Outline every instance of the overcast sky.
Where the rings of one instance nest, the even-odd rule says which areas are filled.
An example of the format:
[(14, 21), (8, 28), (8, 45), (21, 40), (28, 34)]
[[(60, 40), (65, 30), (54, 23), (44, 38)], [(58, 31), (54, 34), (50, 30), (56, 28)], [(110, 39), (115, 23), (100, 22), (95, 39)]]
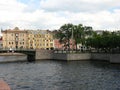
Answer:
[(120, 0), (0, 0), (0, 28), (5, 29), (11, 28), (11, 29), (17, 26), (18, 27), (22, 29), (48, 29), (52, 30), (55, 29), (59, 29), (61, 25), (66, 24), (64, 23), (81, 24), (88, 26), (92, 26), (94, 30), (102, 30), (100, 29), (109, 30), (120, 30)]

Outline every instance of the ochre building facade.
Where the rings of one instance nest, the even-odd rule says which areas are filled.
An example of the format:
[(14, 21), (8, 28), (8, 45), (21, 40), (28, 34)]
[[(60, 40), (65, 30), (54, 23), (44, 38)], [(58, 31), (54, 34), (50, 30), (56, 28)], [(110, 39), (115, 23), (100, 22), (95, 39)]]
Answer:
[(19, 28), (15, 27), (17, 28), (12, 29), (14, 30), (9, 29), (9, 30), (2, 31), (3, 39), (3, 49), (4, 49), (15, 48), (13, 49), (18, 48), (26, 48), (27, 44), (27, 32), (25, 31), (19, 30)]
[(19, 30), (19, 28), (17, 27), (12, 30), (10, 29), (2, 31), (3, 39), (3, 49), (11, 49), (9, 48), (16, 49), (47, 49), (49, 50), (54, 48), (54, 45), (53, 36), (51, 32), (47, 30)]
[(28, 48), (33, 49), (45, 49), (49, 50), (54, 48), (54, 45), (53, 36), (51, 32), (46, 30), (28, 30)]

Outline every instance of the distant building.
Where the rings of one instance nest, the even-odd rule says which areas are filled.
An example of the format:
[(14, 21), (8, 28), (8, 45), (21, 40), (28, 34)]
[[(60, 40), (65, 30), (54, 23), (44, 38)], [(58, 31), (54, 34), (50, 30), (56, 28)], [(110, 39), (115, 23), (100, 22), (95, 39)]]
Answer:
[(13, 30), (9, 29), (4, 31), (2, 31), (3, 39), (3, 47), (4, 49), (8, 49), (13, 48), (14, 49), (23, 48), (27, 48), (27, 32), (24, 30), (19, 30), (18, 26), (17, 28), (16, 26)]
[(77, 48), (79, 51), (83, 51), (87, 50), (87, 47), (86, 46), (81, 44), (77, 44)]
[[(68, 46), (65, 46), (64, 43), (60, 43), (59, 40), (60, 39), (54, 39), (54, 49), (60, 50), (64, 50), (68, 49)], [(70, 46), (70, 50), (72, 50), (76, 48), (74, 40), (70, 39), (70, 43), (69, 41)]]
[(104, 31), (105, 30), (96, 30), (95, 32), (100, 35), (102, 35)]
[(0, 49), (4, 48), (3, 47), (2, 35), (1, 31), (3, 30), (1, 28), (0, 33)]
[(28, 34), (28, 39), (27, 44), (28, 42), (28, 48), (33, 49), (45, 49), (49, 50), (54, 48), (53, 36), (51, 32), (46, 30), (27, 30)]
[(54, 48), (54, 44), (52, 32), (48, 30), (19, 30), (19, 28), (17, 27), (12, 30), (10, 29), (3, 31), (2, 30), (3, 37), (3, 41), (2, 39), (3, 44), (3, 48), (6, 49), (12, 49), (10, 48), (15, 49), (45, 49), (49, 50)]
[(4, 48), (3, 47), (2, 35), (1, 37), (0, 35), (0, 49)]
[(59, 41), (59, 39), (54, 39), (54, 49), (59, 50), (63, 50), (64, 48), (64, 44), (61, 44)]

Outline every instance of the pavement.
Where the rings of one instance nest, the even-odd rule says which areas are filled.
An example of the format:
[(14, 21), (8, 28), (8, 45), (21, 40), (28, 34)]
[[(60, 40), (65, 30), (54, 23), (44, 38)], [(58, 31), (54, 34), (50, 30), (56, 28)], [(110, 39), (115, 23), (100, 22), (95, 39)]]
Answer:
[(11, 90), (9, 86), (5, 81), (1, 80), (0, 81), (0, 90)]

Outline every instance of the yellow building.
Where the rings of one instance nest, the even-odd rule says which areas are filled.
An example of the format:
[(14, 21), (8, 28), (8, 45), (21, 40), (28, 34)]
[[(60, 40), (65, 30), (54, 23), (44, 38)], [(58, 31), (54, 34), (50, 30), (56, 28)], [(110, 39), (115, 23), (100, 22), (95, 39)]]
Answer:
[(53, 38), (53, 36), (51, 32), (47, 30), (19, 30), (19, 28), (17, 27), (12, 30), (9, 29), (9, 30), (2, 31), (3, 37), (3, 48), (6, 49), (11, 49), (9, 48), (18, 49), (24, 49), (22, 48), (27, 49), (49, 49), (47, 50), (53, 49), (54, 45)]
[(3, 49), (10, 49), (11, 48), (16, 49), (20, 48), (18, 49), (23, 48), (27, 48), (27, 32), (24, 30), (19, 30), (18, 26), (17, 28), (16, 26), (13, 30), (9, 29), (4, 31), (2, 31), (3, 39)]
[(46, 30), (30, 30), (26, 31), (28, 32), (28, 48), (33, 49), (48, 49), (49, 50), (53, 48), (54, 47), (53, 40), (53, 36), (51, 32)]

